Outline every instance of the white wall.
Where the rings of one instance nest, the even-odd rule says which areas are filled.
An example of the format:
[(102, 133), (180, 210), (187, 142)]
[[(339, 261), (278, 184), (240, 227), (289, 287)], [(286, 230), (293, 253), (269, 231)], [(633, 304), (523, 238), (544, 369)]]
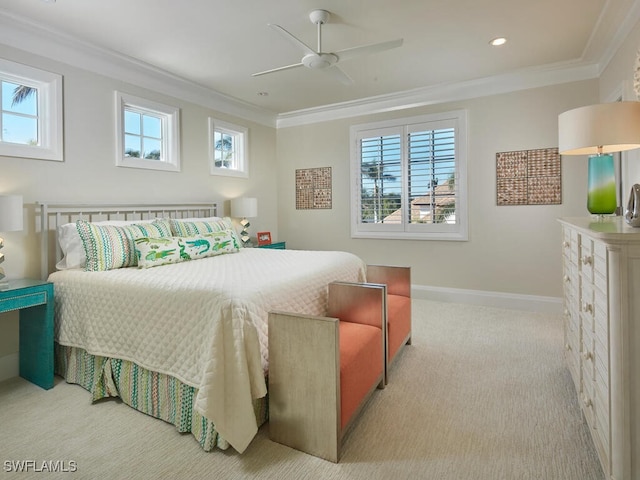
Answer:
[[(277, 144), (279, 168), (279, 232), (292, 248), (348, 250), (360, 256), (367, 262), (406, 265), (412, 265), (412, 284), (417, 285), (550, 297), (562, 297), (560, 229), (557, 217), (586, 215), (586, 162), (568, 156), (562, 160), (563, 204), (551, 206), (496, 206), (496, 152), (553, 147), (557, 145), (557, 117), (562, 111), (598, 101), (598, 82), (593, 80), (534, 89), (458, 102), (308, 125), (279, 129)], [(349, 144), (349, 126), (354, 124), (466, 108), (468, 115), (469, 242), (459, 242), (350, 239)], [(333, 182), (333, 208), (329, 210), (295, 210), (294, 169), (332, 166)]]
[[(8, 47), (0, 45), (0, 57), (64, 75), (64, 163), (20, 158), (0, 157), (0, 194), (23, 194), (25, 203), (25, 231), (2, 234), (6, 245), (3, 251), (6, 257), (3, 267), (10, 278), (29, 277), (39, 278), (39, 238), (35, 230), (34, 202), (111, 203), (180, 203), (210, 201), (220, 201), (224, 214), (229, 214), (228, 199), (245, 194), (259, 199), (259, 217), (252, 222), (252, 232), (263, 230), (271, 231), (277, 238), (276, 129), (237, 118), (181, 100)], [(180, 107), (181, 121), (182, 172), (167, 172), (115, 167), (115, 90)], [(243, 179), (209, 175), (207, 116), (249, 127), (250, 179)], [(17, 314), (1, 314), (0, 319), (0, 379), (4, 364), (14, 361), (14, 357), (3, 362), (3, 358), (18, 351)]]
[[(633, 29), (600, 76), (600, 101), (605, 102), (612, 101), (620, 95), (624, 100), (638, 100), (638, 96), (634, 93), (633, 82), (634, 73), (636, 66), (636, 60), (640, 47), (640, 23)], [(623, 178), (622, 203), (625, 207), (631, 186), (635, 183), (640, 183), (640, 149), (623, 153)]]

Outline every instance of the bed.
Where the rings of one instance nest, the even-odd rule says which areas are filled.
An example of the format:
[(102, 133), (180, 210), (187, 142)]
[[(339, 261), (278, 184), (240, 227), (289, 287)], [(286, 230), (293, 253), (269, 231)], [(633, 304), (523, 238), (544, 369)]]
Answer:
[[(267, 327), (268, 311), (283, 310), (320, 316), (326, 313), (327, 285), (333, 281), (364, 282), (365, 266), (359, 258), (347, 252), (305, 251), (234, 247), (234, 232), (226, 230), (230, 220), (218, 218), (216, 204), (164, 205), (155, 206), (125, 205), (82, 206), (38, 204), (42, 236), (42, 272), (55, 286), (55, 373), (91, 391), (93, 400), (115, 395), (138, 410), (174, 424), (182, 432), (191, 432), (205, 450), (233, 448), (241, 453), (246, 449), (260, 426), (268, 417), (266, 378), (268, 374)], [(70, 256), (58, 247), (66, 242), (63, 226), (72, 232), (76, 223), (81, 236), (89, 227), (99, 248), (109, 252), (109, 241), (127, 229), (143, 228), (143, 234), (134, 233), (138, 266), (87, 271), (73, 262), (63, 263)], [(187, 260), (187, 253), (200, 252), (212, 237), (216, 238), (207, 255)], [(128, 253), (113, 246), (106, 261), (116, 263)], [(202, 224), (214, 227), (212, 233), (174, 230)], [(159, 235), (154, 222), (171, 226), (171, 236)], [(154, 267), (144, 258), (168, 262)], [(89, 248), (86, 265), (93, 265)], [(82, 235), (83, 247), (89, 241)], [(185, 252), (185, 245), (194, 245)]]

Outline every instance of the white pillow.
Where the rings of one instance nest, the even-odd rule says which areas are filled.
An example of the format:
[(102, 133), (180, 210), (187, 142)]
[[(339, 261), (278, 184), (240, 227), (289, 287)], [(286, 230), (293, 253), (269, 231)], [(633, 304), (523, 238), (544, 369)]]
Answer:
[(84, 268), (86, 264), (86, 257), (83, 245), (75, 223), (67, 223), (57, 227), (57, 235), (58, 243), (62, 252), (63, 257), (60, 261), (56, 263), (56, 268), (59, 270), (78, 268)]
[[(62, 259), (56, 263), (57, 270), (75, 269), (80, 268), (84, 269), (86, 266), (86, 256), (83, 244), (77, 229), (76, 222), (61, 225), (57, 227), (57, 235), (58, 243), (62, 252)], [(164, 220), (159, 218), (152, 220), (122, 221), (114, 220), (91, 222), (96, 225), (102, 225), (123, 226), (137, 224), (151, 223), (156, 220), (160, 221)]]

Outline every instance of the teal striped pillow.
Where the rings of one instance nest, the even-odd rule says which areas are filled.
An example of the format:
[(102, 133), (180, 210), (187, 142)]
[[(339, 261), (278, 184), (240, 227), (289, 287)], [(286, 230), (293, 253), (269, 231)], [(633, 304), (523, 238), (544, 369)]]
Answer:
[(77, 220), (76, 226), (84, 247), (87, 259), (85, 271), (101, 271), (134, 266), (138, 265), (134, 242), (136, 238), (147, 237), (171, 237), (170, 225), (165, 221), (157, 221), (123, 226), (101, 225), (96, 225), (83, 220)]
[(236, 248), (240, 248), (241, 244), (240, 240), (235, 230), (229, 217), (219, 218), (214, 217), (200, 220), (195, 219), (183, 220), (170, 219), (171, 230), (173, 235), (179, 237), (185, 237), (229, 230)]

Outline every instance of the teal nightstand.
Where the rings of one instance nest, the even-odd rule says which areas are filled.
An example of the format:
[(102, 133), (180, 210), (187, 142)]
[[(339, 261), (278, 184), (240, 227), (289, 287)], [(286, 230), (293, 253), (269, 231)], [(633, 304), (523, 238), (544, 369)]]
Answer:
[(273, 243), (259, 246), (258, 248), (278, 249), (286, 249), (286, 242), (276, 242), (278, 243)]
[(54, 297), (53, 284), (45, 281), (25, 279), (8, 281), (9, 285), (0, 291), (0, 313), (19, 310), (19, 368), (20, 376), (45, 389), (53, 388), (54, 381), (54, 352)]

